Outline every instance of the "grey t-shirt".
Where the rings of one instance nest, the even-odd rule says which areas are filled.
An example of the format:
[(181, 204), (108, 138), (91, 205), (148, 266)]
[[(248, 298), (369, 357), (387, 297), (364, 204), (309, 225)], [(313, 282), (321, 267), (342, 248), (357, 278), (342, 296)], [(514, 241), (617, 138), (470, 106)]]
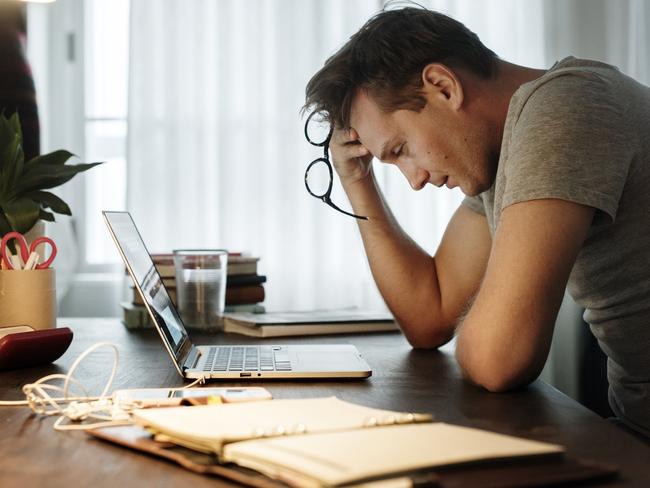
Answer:
[(541, 77), (520, 87), (511, 98), (505, 126), (496, 179), (491, 189), (476, 197), (467, 197), (462, 204), (486, 216), (492, 235), (497, 230), (503, 208), (518, 202), (547, 198), (560, 199), (594, 207), (596, 214), (569, 278), (568, 290), (577, 303), (586, 309), (584, 317), (608, 358), (609, 402), (615, 414), (631, 427), (650, 437), (650, 89), (626, 76), (610, 65), (569, 57), (557, 63)]

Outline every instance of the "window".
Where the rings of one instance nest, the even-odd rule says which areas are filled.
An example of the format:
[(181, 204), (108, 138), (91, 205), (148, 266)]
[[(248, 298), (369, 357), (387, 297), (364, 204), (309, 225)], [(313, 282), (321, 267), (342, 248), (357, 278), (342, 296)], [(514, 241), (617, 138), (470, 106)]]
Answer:
[(126, 151), (127, 129), (129, 13), (129, 0), (84, 0), (83, 58), (84, 64), (84, 126), (85, 150), (84, 159), (88, 161), (105, 161), (106, 163), (90, 171), (86, 177), (85, 220), (83, 241), (87, 266), (108, 264), (118, 262), (119, 258), (107, 234), (103, 220), (99, 217), (102, 209), (123, 209), (126, 205)]

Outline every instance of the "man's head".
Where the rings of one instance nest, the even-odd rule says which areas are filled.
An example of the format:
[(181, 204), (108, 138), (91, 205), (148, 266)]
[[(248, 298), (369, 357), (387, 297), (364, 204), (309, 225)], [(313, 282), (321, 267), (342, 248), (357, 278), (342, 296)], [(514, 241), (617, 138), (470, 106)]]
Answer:
[(405, 8), (381, 12), (367, 22), (312, 78), (307, 85), (305, 109), (323, 112), (336, 127), (355, 130), (361, 143), (369, 149), (375, 157), (397, 164), (416, 190), (428, 182), (439, 186), (446, 182), (451, 186), (460, 185), (466, 194), (475, 194), (490, 187), (494, 165), (493, 128), (466, 110), (471, 103), (467, 95), (467, 80), (488, 81), (496, 76), (498, 57), (482, 44), (477, 36), (460, 23), (444, 15), (421, 8)]

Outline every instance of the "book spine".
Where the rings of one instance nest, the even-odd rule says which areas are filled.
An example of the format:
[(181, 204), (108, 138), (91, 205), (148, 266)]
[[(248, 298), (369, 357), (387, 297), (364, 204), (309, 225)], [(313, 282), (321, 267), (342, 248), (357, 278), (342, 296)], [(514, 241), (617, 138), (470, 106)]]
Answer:
[[(249, 261), (247, 262), (240, 262), (228, 263), (227, 270), (227, 276), (253, 275), (257, 275), (257, 261)], [(155, 263), (156, 270), (162, 278), (175, 278), (175, 269), (173, 263)], [(125, 267), (125, 275), (129, 274), (127, 269)]]
[(249, 275), (253, 275), (257, 274), (257, 262), (251, 262), (249, 263), (238, 263), (228, 264), (227, 269), (227, 276)]
[(225, 307), (224, 313), (245, 313), (264, 314), (266, 311), (265, 306), (259, 303), (255, 303), (253, 304), (227, 305)]
[[(264, 301), (265, 297), (265, 291), (263, 285), (256, 285), (252, 286), (244, 286), (226, 289), (226, 295), (225, 302), (226, 306), (232, 305), (257, 304)], [(137, 305), (144, 306), (144, 302), (136, 288), (133, 288), (133, 297), (132, 304)], [(166, 287), (171, 300), (174, 305), (177, 305), (177, 299), (175, 287)]]
[(256, 285), (252, 286), (245, 286), (226, 289), (226, 304), (228, 305), (249, 304), (263, 302), (265, 298), (265, 288), (261, 285)]
[(248, 275), (229, 275), (227, 278), (227, 287), (232, 287), (249, 286), (261, 284), (266, 282), (267, 279), (265, 275), (250, 274)]
[(129, 303), (123, 303), (121, 304), (123, 311), (123, 322), (127, 329), (136, 329), (149, 328), (153, 325), (146, 309), (144, 306), (136, 305)]

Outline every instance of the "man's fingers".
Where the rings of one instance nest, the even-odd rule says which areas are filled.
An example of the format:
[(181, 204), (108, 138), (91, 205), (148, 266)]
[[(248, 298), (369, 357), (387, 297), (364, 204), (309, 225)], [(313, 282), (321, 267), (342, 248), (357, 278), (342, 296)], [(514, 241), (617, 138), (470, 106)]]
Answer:
[(339, 156), (341, 160), (345, 161), (367, 156), (370, 154), (366, 147), (358, 143), (354, 144), (352, 143), (347, 144), (338, 149), (335, 154)]
[(346, 130), (339, 129), (335, 130), (332, 138), (331, 145), (343, 146), (346, 156), (350, 158), (367, 156), (370, 152), (358, 139), (358, 134), (354, 129)]
[(332, 152), (332, 162), (339, 176), (342, 180), (355, 181), (361, 178), (365, 178), (369, 172), (369, 166), (372, 156), (369, 150), (359, 141), (357, 132), (353, 129), (347, 130), (339, 129), (335, 129), (330, 144), (330, 148)]

